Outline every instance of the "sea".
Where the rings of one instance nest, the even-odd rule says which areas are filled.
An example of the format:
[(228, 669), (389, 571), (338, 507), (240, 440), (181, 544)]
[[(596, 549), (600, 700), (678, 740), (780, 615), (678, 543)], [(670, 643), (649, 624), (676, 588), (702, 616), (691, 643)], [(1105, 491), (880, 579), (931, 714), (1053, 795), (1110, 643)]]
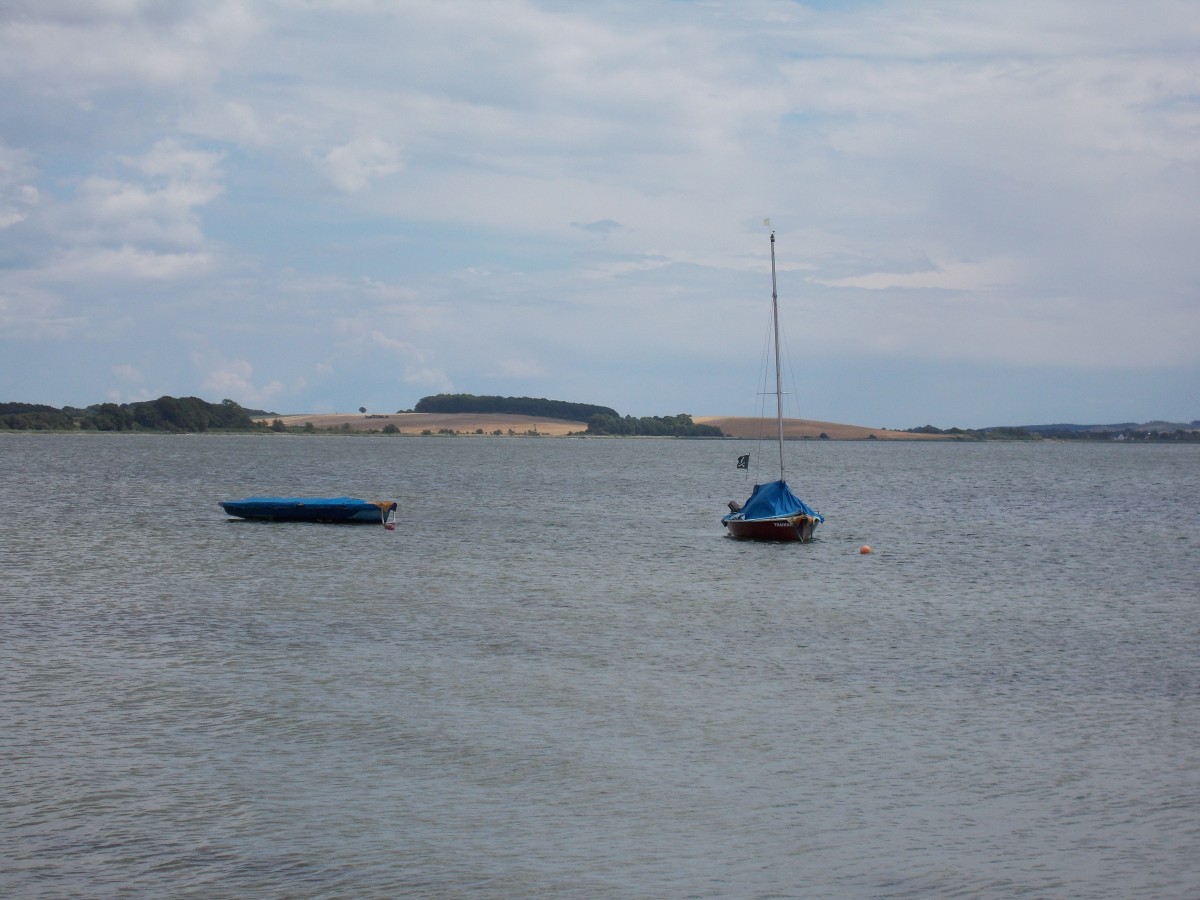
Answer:
[[(719, 524), (728, 500), (746, 500), (756, 466), (772, 454), (736, 440), (401, 436), (0, 434), (0, 896), (16, 898), (198, 897), (887, 898), (1194, 898), (1200, 896), (1200, 446), (1099, 443), (794, 442), (787, 445), (790, 486), (827, 517), (812, 545), (735, 542)], [(399, 501), (397, 527), (231, 521), (217, 502), (250, 495), (358, 496)], [(755, 453), (749, 473), (735, 467), (743, 452)]]

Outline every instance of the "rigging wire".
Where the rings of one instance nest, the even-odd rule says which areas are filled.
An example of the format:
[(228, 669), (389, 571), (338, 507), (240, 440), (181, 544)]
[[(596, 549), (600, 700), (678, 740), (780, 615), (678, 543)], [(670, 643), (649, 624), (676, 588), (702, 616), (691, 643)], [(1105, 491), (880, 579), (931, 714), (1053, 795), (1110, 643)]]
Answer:
[(763, 455), (761, 451), (762, 445), (766, 438), (767, 419), (766, 410), (767, 396), (774, 397), (774, 390), (768, 390), (769, 382), (773, 382), (771, 371), (771, 348), (773, 340), (773, 314), (768, 306), (767, 313), (767, 326), (764, 340), (760, 354), (760, 367), (758, 379), (759, 388), (757, 392), (755, 407), (756, 431), (754, 439), (754, 454), (752, 459), (755, 484), (759, 483), (759, 478)]
[[(767, 307), (767, 326), (760, 356), (760, 366), (755, 411), (757, 423), (754, 444), (753, 475), (755, 483), (759, 482), (762, 459), (761, 445), (768, 439), (768, 426), (774, 426), (775, 411), (767, 412), (767, 398), (775, 396), (773, 373), (771, 363), (776, 318), (772, 309)], [(798, 385), (796, 379), (796, 367), (793, 363), (786, 328), (780, 320), (778, 327), (783, 365), (791, 385), (791, 391), (783, 391), (783, 395), (790, 395), (789, 402), (795, 418), (800, 418)], [(777, 435), (777, 425), (770, 434), (770, 440), (775, 442)]]

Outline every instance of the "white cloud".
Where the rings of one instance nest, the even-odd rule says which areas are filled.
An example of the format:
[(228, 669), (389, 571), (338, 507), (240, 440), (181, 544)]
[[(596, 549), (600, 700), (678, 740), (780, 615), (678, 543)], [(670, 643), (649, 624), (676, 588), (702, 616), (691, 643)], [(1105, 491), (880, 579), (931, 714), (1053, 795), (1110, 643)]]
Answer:
[(524, 380), (543, 377), (549, 374), (543, 362), (531, 356), (518, 357), (514, 356), (506, 356), (498, 359), (496, 370), (491, 375), (498, 378)]
[[(212, 269), (215, 258), (203, 231), (200, 211), (222, 194), (219, 165), (221, 155), (188, 147), (173, 139), (162, 139), (140, 156), (125, 155), (119, 161), (125, 177), (95, 173), (80, 178), (72, 191), (29, 206), (29, 214), (21, 216), (21, 229), (11, 229), (27, 258), (22, 278), (62, 285), (77, 282), (86, 290), (93, 290), (98, 280), (169, 280), (200, 275)], [(25, 186), (25, 196), (36, 195), (36, 188)]]
[(243, 359), (227, 360), (216, 354), (192, 353), (193, 364), (201, 374), (201, 388), (212, 396), (224, 399), (233, 399), (241, 404), (254, 407), (267, 405), (284, 392), (285, 386), (280, 380), (273, 380), (264, 385), (255, 385), (254, 380), (254, 369), (251, 363)]
[(69, 251), (56, 258), (45, 274), (46, 280), (83, 282), (96, 279), (129, 280), (170, 280), (200, 275), (211, 266), (211, 257), (204, 253), (178, 253), (143, 250), (127, 244), (114, 248), (92, 248)]
[(8, 228), (25, 219), (31, 210), (38, 205), (40, 195), (36, 186), (31, 183), (35, 176), (31, 161), (33, 156), (29, 152), (9, 147), (0, 141), (0, 229)]
[(213, 182), (219, 174), (218, 167), (224, 154), (184, 146), (178, 139), (168, 137), (160, 140), (147, 152), (140, 156), (124, 156), (120, 159), (130, 168), (151, 176), (168, 178), (171, 184), (195, 186), (208, 194), (202, 202), (206, 202), (219, 192), (219, 187)]
[(440, 367), (422, 365), (419, 357), (415, 359), (406, 361), (403, 368), (402, 379), (405, 384), (436, 393), (454, 392), (454, 383)]
[(27, 78), (30, 93), (50, 101), (63, 99), (89, 107), (94, 98), (111, 91), (146, 91), (189, 90), (216, 77), (222, 60), (253, 36), (259, 27), (251, 4), (237, 2), (206, 4), (162, 4), (139, 2), (57, 2), (46, 0), (0, 19), (0, 78)]
[(146, 153), (137, 157), (126, 156), (121, 160), (131, 172), (143, 175), (145, 180), (135, 181), (93, 175), (82, 182), (75, 198), (60, 214), (60, 220), (70, 217), (68, 232), (77, 240), (82, 237), (109, 244), (118, 239), (156, 246), (194, 247), (204, 242), (198, 211), (219, 196), (223, 189), (218, 180), (221, 155), (187, 148), (174, 139), (162, 139)]
[(6, 339), (24, 342), (31, 341), (62, 340), (79, 335), (87, 323), (87, 316), (73, 310), (60, 294), (42, 288), (19, 283), (14, 279), (0, 280), (0, 340)]
[(1011, 283), (1018, 277), (1012, 264), (998, 261), (984, 262), (935, 263), (931, 268), (920, 271), (896, 273), (872, 273), (836, 279), (814, 279), (814, 282), (831, 287), (861, 288), (871, 290), (904, 289), (930, 289), (960, 291), (975, 291)]
[(332, 181), (342, 190), (352, 192), (363, 190), (371, 181), (399, 172), (403, 167), (399, 150), (379, 138), (361, 138), (334, 148), (326, 154), (324, 161)]

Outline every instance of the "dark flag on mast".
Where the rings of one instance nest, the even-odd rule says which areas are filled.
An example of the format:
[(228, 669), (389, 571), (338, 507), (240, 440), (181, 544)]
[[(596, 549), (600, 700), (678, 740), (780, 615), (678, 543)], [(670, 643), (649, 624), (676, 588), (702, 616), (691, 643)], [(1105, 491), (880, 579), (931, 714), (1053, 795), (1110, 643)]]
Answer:
[(748, 469), (749, 461), (749, 454), (738, 456), (737, 461), (737, 469)]

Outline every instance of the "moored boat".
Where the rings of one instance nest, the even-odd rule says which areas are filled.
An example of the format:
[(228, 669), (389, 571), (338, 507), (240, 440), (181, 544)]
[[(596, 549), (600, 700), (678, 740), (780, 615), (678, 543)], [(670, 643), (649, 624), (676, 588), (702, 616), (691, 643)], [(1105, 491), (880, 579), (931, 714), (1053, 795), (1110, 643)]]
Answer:
[[(751, 494), (745, 504), (729, 503), (730, 512), (721, 519), (732, 537), (740, 539), (811, 542), (816, 526), (824, 522), (824, 517), (793, 494), (784, 477), (784, 443), (778, 302), (775, 265), (775, 236), (773, 231), (770, 236), (771, 248), (772, 299), (772, 327), (775, 363), (775, 390), (779, 478), (773, 481), (755, 484)], [(748, 468), (748, 456), (742, 456), (738, 463), (739, 468)]]
[(777, 480), (755, 485), (745, 505), (735, 509), (736, 503), (731, 504), (731, 513), (722, 519), (732, 537), (744, 539), (811, 542), (816, 526), (824, 521), (824, 517), (811, 508), (792, 493), (785, 481)]
[(298, 497), (249, 497), (241, 499), (220, 502), (226, 513), (233, 517), (256, 520), (302, 522), (345, 523), (369, 523), (386, 524), (389, 516), (397, 509), (397, 502), (390, 500), (366, 500), (348, 497), (326, 498)]

